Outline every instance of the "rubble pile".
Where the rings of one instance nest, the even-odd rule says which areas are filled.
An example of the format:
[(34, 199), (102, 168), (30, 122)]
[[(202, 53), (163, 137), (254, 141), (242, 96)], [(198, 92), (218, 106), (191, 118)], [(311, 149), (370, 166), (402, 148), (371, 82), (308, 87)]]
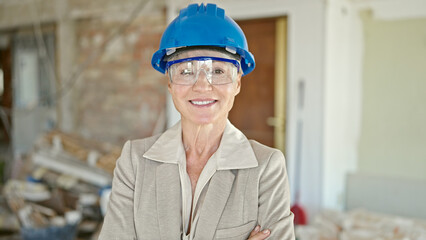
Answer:
[(17, 239), (29, 240), (58, 239), (66, 240), (79, 239), (95, 239), (100, 228), (105, 211), (112, 178), (112, 173), (117, 159), (121, 151), (120, 147), (109, 144), (97, 142), (57, 131), (52, 131), (45, 135), (36, 142), (33, 151), (29, 154), (28, 159), (23, 165), (19, 179), (9, 179), (3, 187), (0, 201), (0, 239), (13, 239), (1, 237), (9, 233)]
[(376, 213), (361, 209), (357, 209), (349, 212), (343, 212), (327, 210), (318, 215), (310, 225), (306, 226), (296, 226), (296, 236), (298, 240), (426, 240), (426, 221), (422, 220)]

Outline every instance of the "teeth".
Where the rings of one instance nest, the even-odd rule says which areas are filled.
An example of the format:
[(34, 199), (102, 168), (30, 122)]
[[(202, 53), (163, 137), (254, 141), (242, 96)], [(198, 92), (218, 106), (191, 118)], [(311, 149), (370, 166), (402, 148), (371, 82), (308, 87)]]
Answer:
[(191, 101), (193, 104), (198, 105), (205, 105), (210, 104), (214, 102), (214, 100), (210, 101)]

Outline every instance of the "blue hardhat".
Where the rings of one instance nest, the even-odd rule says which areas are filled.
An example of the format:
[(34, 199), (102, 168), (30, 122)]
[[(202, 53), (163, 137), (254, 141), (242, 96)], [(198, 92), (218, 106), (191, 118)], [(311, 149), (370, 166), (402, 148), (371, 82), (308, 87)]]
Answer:
[(166, 69), (166, 61), (164, 61), (164, 56), (172, 54), (176, 49), (184, 47), (201, 46), (208, 46), (221, 47), (232, 53), (238, 53), (241, 57), (241, 67), (244, 75), (250, 73), (255, 67), (255, 62), (253, 54), (249, 52), (247, 41), (243, 32), (236, 22), (225, 14), (224, 9), (218, 7), (214, 4), (192, 4), (181, 10), (179, 16), (171, 22), (163, 34), (161, 40), (159, 50), (154, 53), (151, 63), (153, 67), (161, 73), (165, 73)]

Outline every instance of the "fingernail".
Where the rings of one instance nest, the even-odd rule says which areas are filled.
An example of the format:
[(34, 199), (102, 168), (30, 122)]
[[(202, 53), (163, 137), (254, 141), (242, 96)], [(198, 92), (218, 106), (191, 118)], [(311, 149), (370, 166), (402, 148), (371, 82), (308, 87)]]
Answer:
[(267, 229), (263, 231), (263, 234), (269, 234), (271, 232)]
[(255, 228), (255, 230), (257, 233), (260, 229), (260, 226), (258, 224)]

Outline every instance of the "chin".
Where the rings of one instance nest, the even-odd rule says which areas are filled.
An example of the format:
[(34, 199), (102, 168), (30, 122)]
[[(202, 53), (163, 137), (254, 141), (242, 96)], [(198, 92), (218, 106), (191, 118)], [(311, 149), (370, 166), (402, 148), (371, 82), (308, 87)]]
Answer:
[(211, 124), (218, 121), (220, 119), (216, 116), (211, 115), (205, 114), (207, 115), (192, 115), (192, 117), (188, 119), (193, 123), (199, 125)]
[(193, 121), (192, 122), (198, 125), (203, 125), (210, 124), (214, 122), (213, 119), (209, 118), (196, 118), (198, 119), (193, 119)]

